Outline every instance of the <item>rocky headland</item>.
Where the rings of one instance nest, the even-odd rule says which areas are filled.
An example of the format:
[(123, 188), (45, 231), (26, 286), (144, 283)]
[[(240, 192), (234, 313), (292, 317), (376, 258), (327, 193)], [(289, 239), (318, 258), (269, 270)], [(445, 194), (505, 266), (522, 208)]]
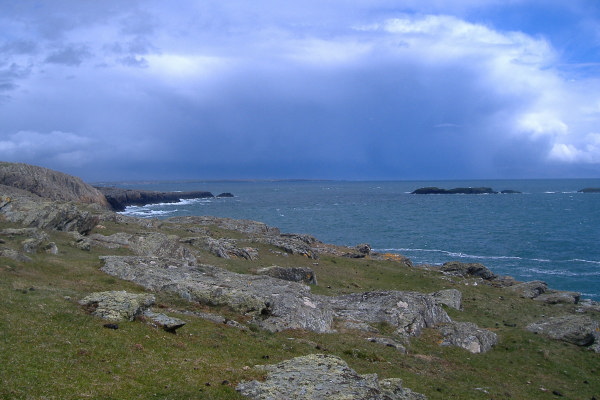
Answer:
[[(125, 189), (121, 188), (97, 186), (94, 188), (104, 195), (107, 201), (110, 205), (113, 211), (124, 211), (127, 206), (141, 206), (150, 204), (165, 203), (170, 203), (177, 202), (183, 199), (211, 198), (215, 197), (211, 192), (203, 191), (179, 192), (165, 192)], [(217, 197), (232, 197), (233, 195), (229, 193), (223, 193)]]
[(592, 187), (588, 188), (584, 188), (578, 191), (578, 192), (585, 193), (600, 193), (600, 188), (597, 188)]
[[(58, 394), (59, 398), (116, 397), (295, 399), (345, 399), (548, 398), (557, 397), (591, 399), (600, 394), (600, 381), (596, 378), (600, 367), (600, 305), (575, 293), (552, 290), (542, 281), (523, 282), (497, 275), (483, 265), (449, 262), (439, 266), (415, 266), (402, 255), (374, 253), (368, 244), (346, 247), (327, 244), (309, 235), (283, 233), (260, 222), (201, 216), (176, 217), (162, 220), (127, 217), (111, 211), (100, 196), (91, 201), (86, 183), (44, 170), (17, 165), (27, 176), (20, 181), (14, 168), (0, 188), (0, 296), (3, 300), (4, 341), (1, 398), (39, 398)], [(55, 376), (50, 372), (54, 367), (61, 371)]]

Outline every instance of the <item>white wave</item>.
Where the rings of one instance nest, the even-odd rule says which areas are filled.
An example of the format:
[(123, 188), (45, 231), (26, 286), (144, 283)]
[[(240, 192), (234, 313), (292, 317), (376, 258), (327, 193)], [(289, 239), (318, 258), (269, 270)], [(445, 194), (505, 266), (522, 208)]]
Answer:
[(567, 270), (553, 269), (528, 268), (526, 271), (536, 273), (534, 274), (546, 275), (567, 276), (571, 277), (590, 276), (600, 276), (600, 271), (588, 272), (576, 272)]
[(137, 207), (135, 208), (131, 207), (127, 207), (125, 211), (118, 213), (127, 216), (133, 216), (145, 218), (149, 218), (153, 217), (171, 214), (179, 210), (176, 209), (172, 210), (154, 210), (143, 207)]
[(572, 262), (578, 262), (587, 263), (596, 264), (600, 265), (600, 261), (587, 260), (583, 259), (572, 259), (567, 261)]

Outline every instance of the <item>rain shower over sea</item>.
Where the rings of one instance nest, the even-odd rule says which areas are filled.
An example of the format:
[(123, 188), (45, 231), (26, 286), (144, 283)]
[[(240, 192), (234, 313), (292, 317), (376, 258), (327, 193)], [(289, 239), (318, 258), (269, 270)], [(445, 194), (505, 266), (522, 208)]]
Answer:
[[(375, 251), (400, 253), (412, 259), (414, 264), (439, 264), (449, 261), (480, 262), (499, 275), (510, 275), (519, 280), (545, 280), (551, 288), (581, 292), (582, 297), (600, 301), (600, 193), (577, 193), (581, 188), (600, 187), (600, 179), (582, 180), (499, 180), (477, 181), (389, 181), (375, 182), (315, 181), (210, 181), (110, 183), (115, 186), (136, 189), (166, 191), (184, 191), (205, 190), (213, 193), (232, 192), (236, 197), (186, 200), (178, 203), (128, 207), (124, 213), (141, 217), (163, 218), (180, 215), (208, 215), (260, 221), (279, 228), (283, 232), (308, 233), (325, 242), (351, 246), (361, 243), (369, 243)], [(508, 189), (523, 192), (519, 194), (451, 194), (423, 195), (409, 194), (416, 188), (434, 186), (443, 188), (487, 186), (499, 191)]]

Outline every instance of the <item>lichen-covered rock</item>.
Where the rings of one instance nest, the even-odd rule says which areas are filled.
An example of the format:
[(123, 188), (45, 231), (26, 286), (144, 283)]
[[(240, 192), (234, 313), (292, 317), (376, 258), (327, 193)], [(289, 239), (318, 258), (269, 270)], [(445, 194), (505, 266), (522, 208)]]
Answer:
[(175, 333), (177, 329), (182, 327), (187, 323), (180, 319), (168, 316), (162, 313), (156, 313), (150, 310), (145, 310), (143, 316), (149, 320), (154, 325), (162, 328), (168, 332)]
[(108, 291), (104, 292), (96, 292), (89, 295), (79, 301), (79, 302), (87, 311), (96, 316), (115, 322), (126, 320), (132, 320), (137, 316), (142, 314), (155, 302), (155, 297), (150, 294), (139, 294), (129, 293), (125, 291)]
[(526, 298), (533, 299), (546, 292), (548, 287), (546, 283), (542, 281), (531, 281), (529, 282), (525, 282), (510, 286), (507, 289), (512, 291), (520, 295), (521, 297)]
[(334, 310), (336, 317), (345, 320), (370, 323), (386, 322), (397, 328), (397, 334), (413, 336), (419, 335), (422, 329), (442, 323), (450, 322), (450, 318), (447, 314), (435, 301), (430, 295), (414, 292), (388, 291), (371, 291), (373, 292), (358, 293), (326, 298), (322, 301), (327, 301)]
[(526, 329), (532, 332), (544, 335), (552, 339), (559, 340), (574, 344), (580, 346), (592, 346), (595, 351), (600, 343), (600, 323), (586, 315), (566, 315), (564, 316), (548, 318), (528, 325)]
[(340, 358), (332, 355), (312, 354), (307, 356), (299, 357), (273, 365), (261, 366), (256, 367), (267, 371), (267, 376), (264, 382), (253, 381), (240, 383), (235, 389), (243, 395), (254, 400), (294, 399), (299, 400), (377, 400), (426, 399), (426, 397), (403, 388), (401, 379), (390, 379), (379, 381), (376, 374), (359, 375)]
[(312, 269), (308, 267), (290, 267), (272, 266), (270, 267), (265, 267), (257, 270), (257, 274), (270, 276), (274, 278), (295, 282), (300, 282), (306, 284), (313, 285), (317, 285), (316, 275)]
[(444, 263), (440, 269), (443, 272), (452, 275), (467, 277), (477, 277), (486, 280), (492, 280), (497, 276), (490, 270), (482, 264), (478, 263), (464, 263), (456, 261), (452, 261), (450, 262)]
[(194, 266), (180, 260), (172, 259), (167, 260), (149, 257), (124, 257), (110, 256), (102, 258), (104, 262), (103, 271), (119, 278), (135, 282), (151, 290), (158, 291), (163, 290), (175, 292), (184, 298), (204, 304), (216, 306), (227, 306), (236, 311), (253, 317), (253, 323), (267, 330), (276, 331), (287, 329), (305, 329), (317, 332), (332, 332), (333, 313), (330, 307), (318, 297), (311, 294), (308, 286), (265, 276), (239, 274), (209, 265)]
[(534, 298), (534, 300), (542, 302), (549, 304), (576, 304), (580, 301), (581, 294), (577, 292), (561, 291), (555, 291), (553, 290), (539, 295)]
[(222, 238), (218, 239), (207, 237), (204, 241), (207, 248), (211, 253), (219, 257), (227, 259), (236, 258), (241, 258), (251, 260), (258, 258), (258, 250), (251, 248), (241, 248), (237, 247), (233, 239), (226, 239)]
[(125, 233), (120, 232), (108, 236), (96, 233), (88, 235), (88, 239), (92, 245), (99, 246), (107, 248), (112, 249), (129, 246), (129, 241), (133, 235)]
[(5, 257), (13, 260), (19, 262), (31, 262), (32, 260), (31, 258), (24, 254), (12, 249), (0, 249), (0, 257)]
[(452, 322), (439, 326), (439, 330), (442, 334), (444, 338), (442, 345), (447, 346), (451, 345), (460, 347), (467, 350), (472, 353), (483, 353), (488, 351), (498, 342), (498, 338), (495, 333), (485, 329), (480, 328), (475, 324), (467, 322)]
[(263, 223), (249, 220), (242, 220), (227, 218), (223, 218), (208, 216), (181, 216), (179, 217), (173, 217), (163, 220), (167, 223), (172, 223), (205, 226), (216, 226), (220, 228), (252, 235), (269, 236), (275, 236), (280, 234), (279, 228), (270, 227)]
[(258, 239), (264, 242), (280, 248), (290, 254), (296, 254), (305, 256), (312, 259), (319, 259), (319, 253), (317, 246), (321, 243), (315, 238), (309, 235), (293, 234), (280, 234), (282, 235), (264, 237)]
[(181, 244), (178, 237), (174, 235), (166, 235), (162, 233), (154, 232), (152, 233), (133, 235), (128, 241), (128, 247), (136, 254), (143, 256), (148, 256), (183, 260), (189, 263), (195, 264), (196, 259), (189, 249)]
[(0, 204), (0, 214), (9, 221), (27, 227), (56, 230), (61, 231), (75, 231), (85, 234), (92, 230), (99, 223), (99, 217), (88, 211), (83, 210), (72, 203), (61, 203), (43, 200), (32, 196), (4, 197)]
[(445, 289), (430, 294), (434, 299), (437, 304), (442, 304), (457, 310), (462, 310), (462, 294), (459, 290), (455, 289)]

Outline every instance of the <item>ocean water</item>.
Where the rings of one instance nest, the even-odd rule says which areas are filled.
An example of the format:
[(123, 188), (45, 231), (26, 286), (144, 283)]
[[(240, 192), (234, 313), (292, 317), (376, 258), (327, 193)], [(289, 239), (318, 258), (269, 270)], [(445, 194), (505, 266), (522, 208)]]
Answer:
[[(600, 301), (600, 194), (576, 192), (585, 187), (600, 187), (600, 179), (590, 180), (520, 180), (419, 182), (415, 181), (387, 182), (298, 181), (216, 182), (205, 181), (112, 183), (116, 186), (148, 190), (173, 191), (206, 190), (216, 194), (230, 191), (236, 197), (190, 200), (175, 203), (126, 208), (125, 214), (146, 217), (164, 218), (179, 215), (205, 215), (256, 220), (280, 228), (283, 232), (308, 233), (325, 242), (351, 246), (368, 242), (376, 251), (401, 253), (412, 259), (413, 263), (441, 264), (448, 261), (479, 262), (501, 275), (510, 275), (520, 280), (545, 280), (552, 288), (581, 292), (584, 298)], [(487, 186), (499, 191), (506, 189), (519, 190), (522, 194), (473, 195), (411, 195), (410, 191), (423, 186), (436, 186), (445, 188)]]

